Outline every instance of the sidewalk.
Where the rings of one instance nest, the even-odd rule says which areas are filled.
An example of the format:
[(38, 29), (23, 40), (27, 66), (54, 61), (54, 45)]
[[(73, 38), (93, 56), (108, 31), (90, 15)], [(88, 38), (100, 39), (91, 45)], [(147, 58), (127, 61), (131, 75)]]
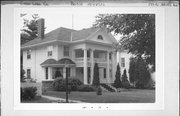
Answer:
[[(66, 99), (62, 98), (55, 97), (42, 95), (42, 97), (50, 100), (57, 101), (59, 103), (66, 103)], [(69, 103), (85, 103), (85, 102), (74, 100), (72, 100), (68, 99)]]

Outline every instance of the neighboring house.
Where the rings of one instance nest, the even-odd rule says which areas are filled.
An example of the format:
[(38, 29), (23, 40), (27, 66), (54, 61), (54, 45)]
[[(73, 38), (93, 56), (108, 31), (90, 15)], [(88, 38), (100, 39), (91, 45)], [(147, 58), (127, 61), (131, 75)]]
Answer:
[[(112, 44), (117, 42), (115, 38), (108, 32), (102, 28), (90, 28), (79, 30), (68, 29), (62, 27), (54, 30), (44, 35), (44, 19), (38, 19), (38, 37), (33, 40), (26, 43), (21, 46), (21, 49), (23, 57), (23, 68), (26, 73), (26, 77), (35, 79), (39, 82), (46, 80), (52, 80), (56, 78), (58, 73), (59, 77), (65, 78), (66, 74), (65, 73), (65, 67), (64, 62), (67, 61), (72, 64), (69, 68), (66, 68), (68, 77), (71, 78), (75, 77), (80, 79), (84, 84), (92, 84), (94, 63), (98, 63), (99, 69), (100, 83), (112, 83), (114, 82), (117, 63), (117, 54), (112, 47)], [(128, 61), (126, 61), (126, 57), (122, 51), (121, 55), (125, 57), (120, 58), (121, 63), (120, 65), (124, 68), (129, 66)]]

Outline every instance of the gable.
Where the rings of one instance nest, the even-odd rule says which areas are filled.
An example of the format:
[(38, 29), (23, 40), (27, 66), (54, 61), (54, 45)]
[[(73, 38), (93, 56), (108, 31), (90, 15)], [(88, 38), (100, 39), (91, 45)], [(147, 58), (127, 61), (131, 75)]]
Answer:
[(117, 40), (113, 37), (112, 39), (112, 36), (108, 35), (111, 33), (108, 33), (105, 31), (101, 29), (98, 30), (98, 31), (88, 37), (88, 40), (96, 42), (106, 43), (107, 44), (111, 44), (117, 42)]

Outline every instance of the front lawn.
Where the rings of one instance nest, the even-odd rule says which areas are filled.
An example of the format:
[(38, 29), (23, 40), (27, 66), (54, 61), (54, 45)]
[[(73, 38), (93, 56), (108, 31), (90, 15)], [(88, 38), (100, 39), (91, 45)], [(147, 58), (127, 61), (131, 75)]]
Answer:
[(22, 100), (21, 103), (49, 103), (56, 102), (42, 97), (35, 97), (35, 99), (29, 100)]
[[(71, 92), (69, 95), (69, 99), (74, 100), (83, 101), (81, 102), (96, 103), (154, 103), (155, 101), (155, 90), (137, 89), (130, 89), (129, 91), (115, 92), (103, 92), (102, 95), (96, 95), (96, 92)], [(47, 92), (43, 94), (49, 96), (64, 98), (65, 100), (65, 92), (53, 91), (47, 91)]]

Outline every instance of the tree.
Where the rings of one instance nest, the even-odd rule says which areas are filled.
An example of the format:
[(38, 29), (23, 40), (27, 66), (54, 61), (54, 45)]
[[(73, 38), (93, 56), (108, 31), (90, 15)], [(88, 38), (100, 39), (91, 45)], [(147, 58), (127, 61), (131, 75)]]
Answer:
[(133, 83), (134, 86), (135, 82), (135, 75), (136, 71), (135, 73), (136, 65), (135, 63), (137, 62), (135, 61), (136, 59), (132, 57), (130, 58), (129, 69), (129, 79), (131, 83)]
[(25, 19), (24, 20), (24, 25), (22, 30), (21, 31), (21, 44), (23, 44), (36, 38), (37, 36), (37, 22), (39, 18), (38, 14), (34, 14), (33, 13), (32, 18), (31, 20)]
[(20, 77), (21, 75), (20, 82), (24, 82), (25, 80), (24, 81), (25, 78), (24, 73), (25, 75), (25, 70), (21, 68), (20, 73), (21, 74)]
[(136, 71), (135, 69), (136, 76), (135, 74), (136, 87), (140, 88), (144, 88), (148, 83), (148, 82), (150, 79), (150, 74), (148, 70), (147, 66), (145, 62), (142, 58), (138, 58), (136, 64)]
[(99, 15), (95, 17), (97, 18), (95, 23), (94, 26), (99, 27), (103, 27), (107, 28), (110, 32), (114, 32), (114, 34), (119, 34), (123, 35), (123, 37), (119, 42), (121, 47), (120, 48), (126, 49), (133, 54), (134, 54), (138, 57), (140, 57), (143, 55), (147, 64), (149, 64), (153, 65), (154, 72), (155, 70), (155, 15), (153, 14), (99, 14)]
[(127, 78), (126, 69), (124, 69), (122, 77), (122, 87), (125, 88), (129, 89), (130, 85), (130, 84)]
[(120, 78), (121, 76), (119, 63), (118, 63), (116, 72), (115, 79), (113, 86), (117, 88), (122, 87), (122, 84)]
[(95, 63), (94, 68), (93, 82), (92, 84), (93, 86), (97, 86), (97, 88), (100, 84), (99, 75), (99, 68), (97, 63)]

